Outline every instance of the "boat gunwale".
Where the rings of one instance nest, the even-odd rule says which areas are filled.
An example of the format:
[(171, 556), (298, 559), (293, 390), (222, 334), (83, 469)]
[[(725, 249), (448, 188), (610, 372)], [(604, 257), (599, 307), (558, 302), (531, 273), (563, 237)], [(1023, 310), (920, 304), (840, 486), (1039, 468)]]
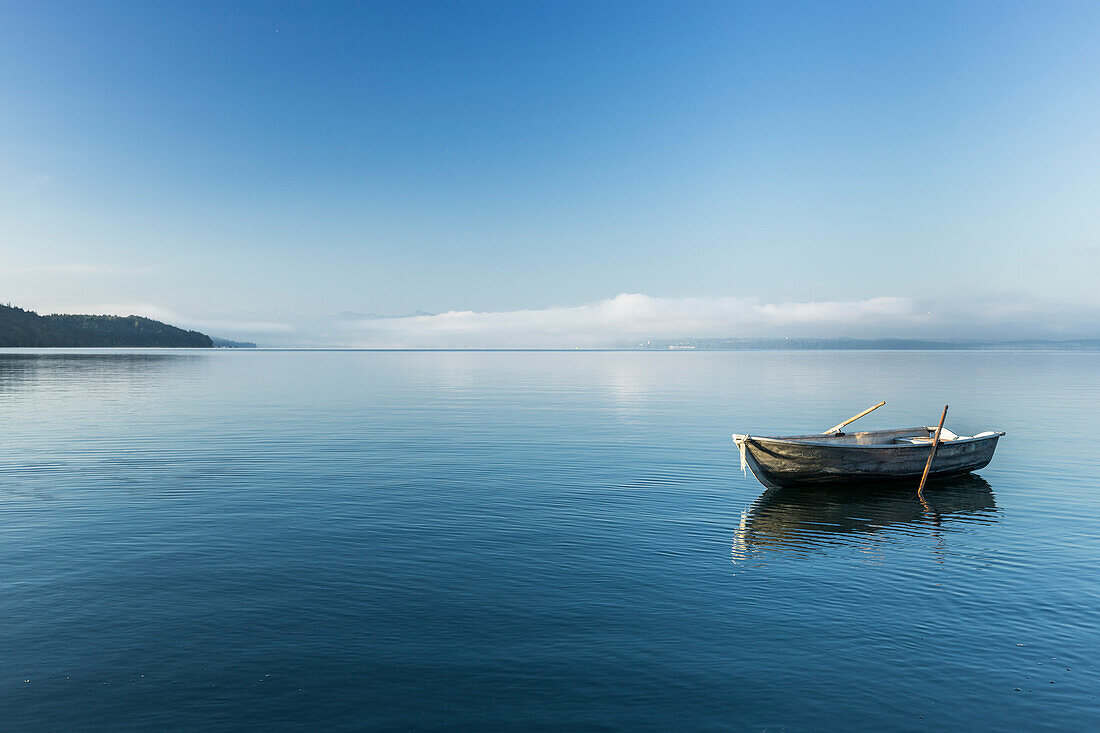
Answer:
[[(821, 439), (827, 436), (817, 434), (790, 436), (759, 436), (748, 434), (733, 434), (733, 440), (758, 441), (830, 448), (863, 449), (920, 449), (929, 447), (931, 443), (863, 444), (840, 443)], [(941, 447), (965, 443), (972, 443), (999, 438), (1005, 435), (1005, 431), (988, 431), (991, 435), (961, 436), (949, 441), (941, 441)], [(876, 433), (893, 433), (901, 431), (920, 430), (936, 431), (934, 426), (919, 426), (911, 428), (899, 428), (868, 431), (860, 431), (846, 435), (872, 435)]]

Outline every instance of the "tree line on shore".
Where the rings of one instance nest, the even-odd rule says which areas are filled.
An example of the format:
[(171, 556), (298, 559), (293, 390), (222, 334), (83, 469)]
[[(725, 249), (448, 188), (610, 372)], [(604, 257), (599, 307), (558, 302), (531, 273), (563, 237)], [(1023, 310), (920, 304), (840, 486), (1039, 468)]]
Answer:
[(76, 315), (63, 314), (43, 315), (11, 305), (0, 305), (0, 347), (170, 347), (209, 348), (214, 346), (211, 337), (199, 332), (181, 329), (158, 321), (138, 316)]

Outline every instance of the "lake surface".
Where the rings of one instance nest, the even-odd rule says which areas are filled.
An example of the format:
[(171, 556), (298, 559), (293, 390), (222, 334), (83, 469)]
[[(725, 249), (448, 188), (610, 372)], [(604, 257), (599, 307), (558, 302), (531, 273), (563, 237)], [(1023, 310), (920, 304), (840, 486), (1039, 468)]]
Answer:
[[(655, 730), (1100, 729), (1100, 353), (1018, 352), (7, 352), (0, 352), (0, 729), (465, 729)], [(946, 402), (953, 431), (1007, 430), (992, 464), (977, 476), (935, 483), (922, 507), (913, 489), (770, 493), (740, 470), (730, 433), (787, 434), (821, 431), (882, 398), (889, 404), (856, 424), (862, 428), (934, 424)]]

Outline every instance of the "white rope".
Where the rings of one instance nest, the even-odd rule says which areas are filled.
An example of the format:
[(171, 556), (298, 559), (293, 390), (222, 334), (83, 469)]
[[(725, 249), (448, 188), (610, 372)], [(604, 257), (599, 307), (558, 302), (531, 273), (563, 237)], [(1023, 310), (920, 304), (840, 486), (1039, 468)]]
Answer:
[(732, 436), (739, 451), (740, 461), (740, 465), (743, 475), (747, 475), (747, 470), (748, 466), (746, 456), (746, 443), (749, 438), (749, 435), (739, 435), (735, 434)]

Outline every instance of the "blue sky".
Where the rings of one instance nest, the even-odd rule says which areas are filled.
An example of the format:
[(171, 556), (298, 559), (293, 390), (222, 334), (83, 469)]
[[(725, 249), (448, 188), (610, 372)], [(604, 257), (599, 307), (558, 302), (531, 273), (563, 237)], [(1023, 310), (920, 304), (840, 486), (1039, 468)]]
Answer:
[[(45, 311), (139, 312), (225, 335), (278, 343), (481, 345), (669, 335), (1097, 336), (1100, 239), (1100, 5), (1089, 3), (163, 3), (7, 2), (0, 9), (0, 299)], [(397, 321), (383, 330), (332, 328), (331, 316), (344, 311), (397, 314), (418, 310), (452, 314), (448, 320)]]

